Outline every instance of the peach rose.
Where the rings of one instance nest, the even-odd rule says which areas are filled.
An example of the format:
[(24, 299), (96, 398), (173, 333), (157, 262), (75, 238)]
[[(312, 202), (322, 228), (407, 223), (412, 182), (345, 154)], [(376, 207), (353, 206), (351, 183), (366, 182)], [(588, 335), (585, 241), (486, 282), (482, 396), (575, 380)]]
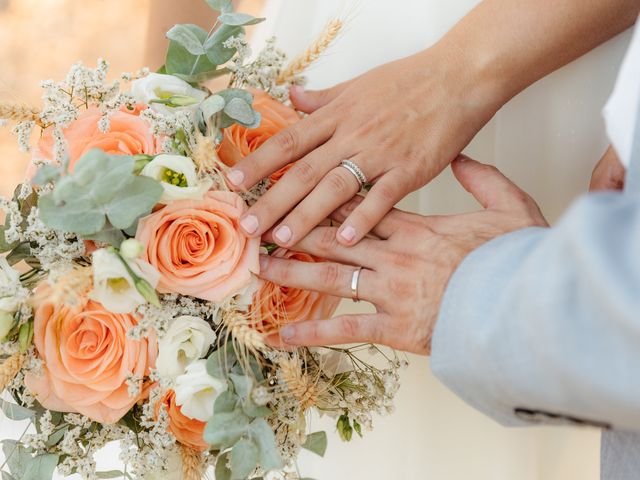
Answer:
[[(277, 101), (263, 91), (254, 91), (254, 99), (253, 108), (262, 115), (260, 126), (254, 129), (250, 129), (236, 124), (224, 130), (224, 136), (218, 152), (220, 159), (228, 166), (233, 166), (240, 160), (259, 148), (265, 142), (280, 131), (300, 120), (298, 113), (293, 109)], [(273, 183), (280, 179), (291, 165), (287, 165), (270, 177)]]
[[(253, 321), (263, 333), (271, 334), (285, 324), (307, 320), (326, 319), (332, 316), (340, 302), (340, 298), (305, 290), (280, 286), (266, 281), (255, 295), (251, 309)], [(323, 260), (305, 253), (296, 252), (280, 248), (271, 253), (272, 257), (290, 259), (306, 262), (322, 262)]]
[(28, 374), (25, 379), (26, 386), (44, 407), (53, 411), (81, 413), (95, 421), (106, 424), (116, 423), (144, 396), (143, 381), (140, 380), (140, 395), (133, 397), (129, 396), (126, 378), (132, 375), (142, 379), (155, 364), (157, 353), (157, 343), (154, 336), (138, 340), (127, 338), (126, 332), (137, 323), (133, 315), (108, 313), (98, 302), (87, 301), (82, 305), (73, 307), (48, 303), (43, 296), (38, 296), (45, 301), (36, 305), (34, 325), (34, 341), (38, 354), (44, 363), (42, 375)]
[(232, 192), (210, 191), (200, 200), (186, 200), (176, 201), (142, 219), (139, 224), (136, 237), (146, 248), (141, 257), (160, 272), (159, 292), (188, 295), (213, 302), (220, 302), (231, 296), (242, 292), (251, 282), (253, 273), (259, 273), (259, 256), (260, 240), (247, 238), (238, 227), (238, 219), (248, 208), (240, 196)]
[(175, 399), (175, 392), (169, 389), (162, 399), (155, 405), (155, 412), (157, 417), (161, 405), (164, 404), (169, 418), (168, 430), (173, 434), (180, 443), (193, 449), (201, 452), (209, 449), (209, 445), (204, 441), (203, 436), (206, 423), (195, 419), (190, 419), (182, 414), (180, 406), (177, 405)]
[[(75, 121), (63, 132), (67, 141), (70, 159), (70, 168), (86, 153), (93, 148), (97, 148), (110, 154), (125, 155), (147, 154), (152, 155), (160, 152), (160, 147), (151, 132), (149, 124), (139, 116), (140, 107), (133, 111), (123, 109), (110, 116), (110, 130), (102, 133), (97, 126), (102, 113), (95, 107), (83, 111)], [(51, 160), (53, 156), (53, 150), (54, 140), (50, 128), (45, 133), (39, 143), (36, 156), (43, 159)]]

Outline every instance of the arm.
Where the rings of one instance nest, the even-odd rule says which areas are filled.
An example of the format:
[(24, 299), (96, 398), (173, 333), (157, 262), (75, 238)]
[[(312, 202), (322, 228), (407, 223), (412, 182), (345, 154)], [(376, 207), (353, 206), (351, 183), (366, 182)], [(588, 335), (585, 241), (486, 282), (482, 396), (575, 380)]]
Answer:
[(543, 412), (539, 420), (545, 420), (545, 413), (582, 420), (598, 425), (630, 430), (640, 430), (640, 377), (638, 373), (640, 356), (640, 197), (615, 193), (600, 193), (583, 197), (552, 230), (527, 229), (501, 237), (474, 251), (459, 267), (447, 287), (433, 340), (432, 369), (441, 380), (472, 405), (506, 424), (520, 423), (515, 411), (520, 408), (526, 420), (534, 420), (537, 412)]
[(354, 196), (361, 186), (348, 169), (337, 167), (344, 158), (354, 161), (374, 185), (364, 202), (353, 211), (337, 234), (337, 241), (344, 245), (353, 245), (362, 239), (401, 198), (429, 182), (456, 157), (502, 105), (517, 93), (545, 75), (581, 55), (632, 24), (640, 7), (639, 0), (485, 0), (462, 20), (436, 45), (413, 56), (381, 66), (357, 78), (320, 92), (292, 89), (291, 96), (298, 109), (312, 114), (267, 141), (261, 148), (237, 164), (228, 178), (238, 189), (247, 188), (290, 162), (298, 163), (246, 213), (241, 224), (249, 236), (259, 236), (277, 224), (274, 241), (285, 248), (295, 244), (333, 211)]

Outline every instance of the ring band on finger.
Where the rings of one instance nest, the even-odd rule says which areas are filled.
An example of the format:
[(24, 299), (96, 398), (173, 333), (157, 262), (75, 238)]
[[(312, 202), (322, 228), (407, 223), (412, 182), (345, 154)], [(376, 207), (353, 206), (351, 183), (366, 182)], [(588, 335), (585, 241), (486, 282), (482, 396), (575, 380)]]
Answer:
[(354, 271), (352, 275), (351, 282), (351, 292), (352, 300), (356, 303), (361, 302), (358, 293), (360, 275), (364, 267), (360, 267)]
[(356, 178), (360, 185), (361, 189), (365, 187), (367, 183), (367, 177), (359, 166), (354, 162), (350, 160), (346, 160), (341, 161), (340, 166), (348, 170)]

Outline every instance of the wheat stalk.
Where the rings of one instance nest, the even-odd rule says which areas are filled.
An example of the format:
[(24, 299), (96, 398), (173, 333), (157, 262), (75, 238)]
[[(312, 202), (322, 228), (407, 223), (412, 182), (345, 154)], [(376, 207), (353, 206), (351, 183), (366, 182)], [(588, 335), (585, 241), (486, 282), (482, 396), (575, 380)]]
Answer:
[(183, 445), (182, 444), (180, 449), (183, 471), (183, 476), (184, 480), (202, 480), (203, 470), (202, 454), (193, 449)]
[(287, 385), (289, 391), (299, 402), (303, 410), (310, 408), (318, 404), (319, 398), (326, 391), (319, 386), (319, 378), (314, 378), (303, 370), (301, 361), (299, 357), (295, 356), (282, 359), (278, 363), (278, 373)]
[(240, 312), (231, 310), (223, 313), (222, 318), (225, 325), (229, 333), (238, 344), (254, 354), (264, 351), (266, 348), (265, 340), (262, 334), (254, 328), (253, 322), (245, 315)]
[(80, 300), (86, 297), (92, 287), (93, 280), (91, 267), (76, 265), (68, 272), (60, 276), (56, 280), (51, 286), (50, 301), (55, 304), (65, 304), (73, 306), (77, 304)]
[(334, 19), (329, 21), (317, 39), (308, 47), (304, 53), (293, 59), (281, 73), (278, 77), (277, 82), (279, 84), (294, 82), (296, 77), (302, 73), (326, 51), (342, 30), (344, 24), (342, 20), (338, 19)]
[(16, 376), (21, 369), (25, 359), (25, 357), (22, 353), (18, 352), (11, 356), (0, 365), (0, 392), (3, 391)]
[(43, 126), (39, 116), (40, 112), (39, 109), (22, 104), (4, 103), (0, 103), (0, 119), (11, 120), (16, 122), (33, 121), (40, 126)]

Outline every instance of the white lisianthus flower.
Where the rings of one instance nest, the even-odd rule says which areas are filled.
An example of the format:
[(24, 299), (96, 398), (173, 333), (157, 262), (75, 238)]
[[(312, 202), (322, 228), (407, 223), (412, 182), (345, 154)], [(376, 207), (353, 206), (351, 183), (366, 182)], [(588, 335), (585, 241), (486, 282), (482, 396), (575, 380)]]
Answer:
[(163, 154), (156, 157), (142, 169), (141, 174), (145, 176), (150, 177), (160, 182), (164, 189), (163, 194), (159, 202), (165, 204), (178, 200), (187, 199), (202, 199), (203, 195), (210, 189), (213, 184), (211, 179), (200, 180), (197, 175), (195, 165), (190, 158), (177, 155)]
[[(165, 115), (172, 115), (172, 110), (186, 108), (195, 108), (195, 106), (204, 100), (207, 94), (203, 91), (195, 88), (185, 81), (172, 75), (153, 73), (132, 82), (131, 93), (136, 100), (147, 105), (154, 110)], [(172, 107), (159, 103), (154, 103), (153, 100), (167, 100), (173, 97), (176, 97), (176, 101), (181, 105), (178, 107)]]
[(133, 260), (139, 257), (143, 253), (144, 249), (144, 245), (134, 238), (130, 238), (123, 241), (120, 246), (120, 253), (124, 258), (129, 260)]
[[(20, 274), (10, 266), (5, 257), (0, 257), (0, 289), (11, 290), (20, 284)], [(0, 299), (0, 311), (11, 313), (15, 313), (20, 307), (21, 302), (20, 299), (14, 296), (7, 296)]]
[(159, 374), (164, 377), (173, 379), (184, 373), (189, 364), (202, 358), (216, 339), (216, 334), (207, 322), (197, 317), (184, 315), (174, 319), (164, 335), (159, 341), (159, 351), (156, 366)]
[(227, 382), (213, 377), (209, 375), (206, 369), (206, 360), (198, 360), (187, 367), (185, 373), (176, 378), (175, 387), (175, 394), (176, 404), (181, 407), (181, 413), (189, 418), (205, 422), (209, 420), (213, 414), (214, 405), (215, 401), (220, 394), (227, 390), (228, 386)]
[[(139, 292), (134, 279), (118, 255), (105, 249), (99, 249), (92, 254), (93, 289), (90, 295), (92, 299), (100, 303), (108, 310), (114, 313), (131, 313), (140, 305), (147, 303), (147, 299)], [(152, 266), (146, 262), (138, 259), (128, 261), (129, 268), (133, 271), (135, 275), (144, 280), (153, 288), (157, 286), (160, 276), (159, 272)]]

